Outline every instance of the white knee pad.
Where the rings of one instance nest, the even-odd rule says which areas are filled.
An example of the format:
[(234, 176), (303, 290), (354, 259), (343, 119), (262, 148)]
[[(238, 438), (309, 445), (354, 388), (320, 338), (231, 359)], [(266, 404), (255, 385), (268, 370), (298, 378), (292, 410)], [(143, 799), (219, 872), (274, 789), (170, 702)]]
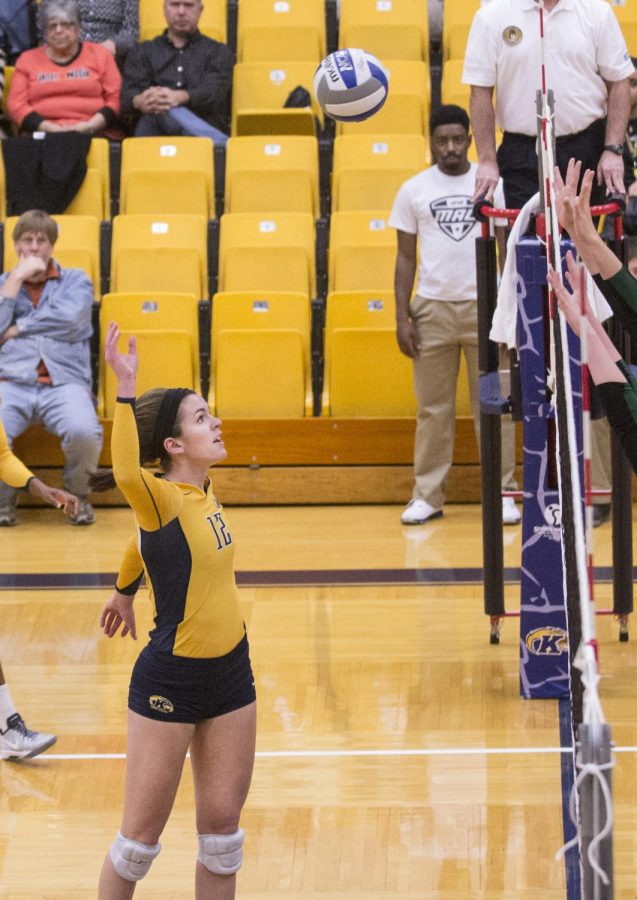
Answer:
[(109, 851), (109, 856), (117, 874), (129, 881), (137, 881), (143, 878), (148, 872), (153, 861), (160, 851), (161, 847), (160, 842), (153, 846), (144, 844), (124, 837), (119, 831), (116, 838)]
[(244, 832), (240, 827), (234, 834), (198, 834), (198, 860), (211, 872), (223, 875), (229, 875), (238, 871), (242, 863)]

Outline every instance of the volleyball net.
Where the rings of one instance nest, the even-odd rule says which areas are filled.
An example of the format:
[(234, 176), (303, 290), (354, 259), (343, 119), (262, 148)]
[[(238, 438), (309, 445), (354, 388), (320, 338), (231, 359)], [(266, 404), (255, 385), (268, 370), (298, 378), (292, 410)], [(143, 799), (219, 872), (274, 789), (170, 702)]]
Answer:
[[(585, 276), (581, 267), (582, 305), (579, 341), (569, 328), (545, 279), (548, 265), (561, 276), (564, 255), (573, 245), (560, 233), (554, 191), (554, 138), (552, 100), (545, 78), (543, 1), (539, 0), (542, 56), (542, 79), (537, 104), (540, 206), (535, 235), (519, 237), (514, 251), (517, 265), (519, 398), (508, 403), (499, 395), (497, 351), (492, 341), (480, 339), (481, 442), (485, 595), (485, 610), (491, 618), (491, 643), (499, 642), (499, 623), (506, 614), (504, 607), (501, 528), (497, 528), (500, 504), (500, 416), (512, 409), (524, 423), (524, 471), (520, 623), (520, 690), (523, 697), (567, 697), (570, 708), (570, 738), (562, 741), (572, 749), (572, 788), (569, 805), (575, 836), (559, 852), (567, 857), (567, 875), (576, 870), (567, 897), (588, 900), (610, 900), (613, 896), (613, 815), (611, 771), (614, 765), (610, 727), (605, 721), (599, 691), (600, 678), (593, 577), (591, 458), (591, 401), (587, 360), (587, 326), (585, 319)], [(513, 219), (518, 211), (488, 209), (478, 203), (476, 211), (483, 224), (482, 238), (477, 241), (478, 295), (481, 300), (495, 279), (495, 247), (488, 223), (493, 217)], [(613, 472), (613, 552), (616, 559), (617, 508), (622, 507), (629, 521), (623, 539), (631, 536), (630, 478), (623, 473), (618, 492)], [(615, 591), (613, 612), (622, 618), (620, 640), (627, 639), (626, 616), (632, 609), (632, 582)], [(479, 332), (488, 334), (493, 308), (478, 303)], [(633, 575), (631, 555), (620, 566), (623, 576)], [(618, 207), (609, 205), (594, 211), (609, 213)], [(616, 237), (621, 234), (621, 220), (617, 220)]]
[[(591, 429), (586, 308), (586, 276), (580, 262), (580, 290), (581, 294), (579, 384), (573, 384), (567, 323), (558, 306), (552, 287), (548, 287), (549, 313), (551, 320), (548, 385), (555, 411), (558, 488), (561, 517), (561, 544), (570, 669), (570, 700), (575, 776), (569, 804), (570, 817), (576, 830), (575, 838), (566, 843), (558, 855), (563, 855), (572, 847), (579, 847), (581, 868), (581, 894), (585, 900), (609, 900), (613, 895), (613, 867), (612, 844), (613, 814), (611, 770), (614, 765), (610, 728), (605, 721), (599, 691), (599, 658), (594, 605), (591, 487)], [(553, 116), (546, 83), (544, 59), (544, 7), (540, 1), (542, 88), (538, 97), (540, 184), (546, 223), (546, 255), (548, 265), (562, 276), (561, 239), (555, 197)], [(574, 397), (576, 390), (581, 394), (580, 421), (576, 420)]]

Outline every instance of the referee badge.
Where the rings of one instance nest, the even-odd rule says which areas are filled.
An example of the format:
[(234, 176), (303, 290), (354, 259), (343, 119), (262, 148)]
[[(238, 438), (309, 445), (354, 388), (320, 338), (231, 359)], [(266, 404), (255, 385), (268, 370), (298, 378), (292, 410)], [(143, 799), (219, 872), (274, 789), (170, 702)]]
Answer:
[(505, 43), (510, 46), (516, 46), (522, 39), (522, 30), (516, 26), (508, 26), (502, 31), (502, 36)]

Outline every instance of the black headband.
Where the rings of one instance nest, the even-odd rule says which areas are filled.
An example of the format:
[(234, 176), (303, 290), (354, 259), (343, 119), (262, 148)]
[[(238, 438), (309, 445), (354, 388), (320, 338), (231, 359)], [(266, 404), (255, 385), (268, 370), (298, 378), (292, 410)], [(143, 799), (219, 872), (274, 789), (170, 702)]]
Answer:
[(166, 390), (161, 401), (153, 435), (153, 450), (154, 458), (161, 459), (167, 454), (163, 445), (166, 438), (173, 435), (176, 420), (179, 408), (183, 399), (187, 396), (194, 393), (191, 389), (175, 388)]

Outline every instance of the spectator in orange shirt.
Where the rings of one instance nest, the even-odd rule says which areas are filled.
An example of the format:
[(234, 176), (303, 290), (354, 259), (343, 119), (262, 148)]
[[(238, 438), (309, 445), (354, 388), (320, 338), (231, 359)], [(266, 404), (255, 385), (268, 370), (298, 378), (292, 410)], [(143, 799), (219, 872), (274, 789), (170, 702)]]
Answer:
[(43, 0), (39, 8), (39, 21), (45, 43), (40, 47), (23, 52), (17, 60), (8, 99), (8, 114), (22, 132), (42, 131), (47, 133), (71, 131), (92, 135), (118, 136), (114, 128), (120, 109), (119, 95), (121, 84), (121, 77), (113, 56), (105, 47), (92, 42), (80, 40), (80, 15), (77, 0)]

